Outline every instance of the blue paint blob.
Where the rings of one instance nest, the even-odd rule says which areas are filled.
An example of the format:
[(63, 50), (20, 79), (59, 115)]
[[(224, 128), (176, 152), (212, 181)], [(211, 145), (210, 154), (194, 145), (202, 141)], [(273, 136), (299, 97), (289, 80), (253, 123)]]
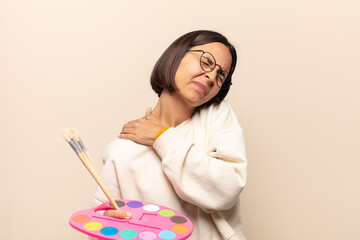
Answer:
[(100, 232), (102, 232), (100, 233), (107, 236), (111, 236), (117, 234), (119, 232), (117, 228), (113, 227), (105, 227), (103, 228), (102, 228)]
[(159, 232), (158, 236), (163, 239), (173, 239), (177, 236), (176, 235), (174, 232), (165, 230), (166, 231), (163, 231)]

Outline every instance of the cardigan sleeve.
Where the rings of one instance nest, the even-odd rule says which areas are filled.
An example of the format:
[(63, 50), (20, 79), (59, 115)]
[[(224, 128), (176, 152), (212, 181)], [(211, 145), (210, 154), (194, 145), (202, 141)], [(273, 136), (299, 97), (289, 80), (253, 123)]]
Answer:
[(205, 211), (209, 213), (219, 210), (225, 210), (230, 208), (238, 201), (240, 193), (246, 184), (247, 164), (243, 134), (243, 132), (230, 106), (224, 102), (220, 106), (207, 109), (206, 124), (206, 134), (208, 137), (208, 151), (198, 149), (194, 143), (187, 140), (173, 128), (171, 128), (161, 135), (156, 141), (153, 146), (162, 160), (163, 170), (172, 184), (178, 196), (184, 200), (200, 207)]

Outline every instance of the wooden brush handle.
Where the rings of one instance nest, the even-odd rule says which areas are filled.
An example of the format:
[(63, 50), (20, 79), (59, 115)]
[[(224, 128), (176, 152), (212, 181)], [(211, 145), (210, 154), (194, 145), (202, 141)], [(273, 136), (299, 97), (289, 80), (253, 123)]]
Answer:
[(104, 193), (114, 208), (114, 209), (119, 210), (119, 208), (108, 190), (103, 182), (102, 178), (98, 175), (98, 173), (95, 168), (89, 161), (83, 153), (77, 153), (78, 156), (93, 177)]

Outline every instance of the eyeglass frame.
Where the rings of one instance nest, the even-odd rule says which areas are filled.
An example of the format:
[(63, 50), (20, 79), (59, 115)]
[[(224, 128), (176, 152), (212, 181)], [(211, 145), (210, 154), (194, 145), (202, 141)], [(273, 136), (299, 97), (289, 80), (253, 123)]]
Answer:
[[(216, 67), (217, 66), (220, 68), (220, 72), (224, 72), (228, 74), (230, 73), (222, 69), (222, 67), (218, 64), (216, 62), (216, 58), (209, 52), (203, 51), (205, 50), (190, 49), (185, 52), (202, 52), (202, 53), (199, 60), (200, 66), (204, 72), (209, 72), (213, 71)], [(202, 65), (201, 63), (201, 59), (205, 53), (210, 54), (210, 55), (214, 60), (214, 64), (210, 71), (205, 70)], [(218, 87), (221, 89), (222, 87), (227, 88), (229, 88), (232, 84), (232, 82), (229, 83), (228, 86), (224, 86), (227, 78), (228, 78), (228, 75), (227, 75), (220, 87), (218, 82), (218, 78), (216, 78), (216, 82)], [(217, 77), (219, 75), (218, 71), (217, 73)]]

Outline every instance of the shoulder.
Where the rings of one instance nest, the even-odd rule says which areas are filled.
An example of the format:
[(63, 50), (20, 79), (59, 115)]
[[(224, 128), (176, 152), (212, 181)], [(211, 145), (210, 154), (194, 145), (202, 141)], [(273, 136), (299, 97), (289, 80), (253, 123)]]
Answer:
[(105, 162), (109, 159), (116, 159), (120, 157), (123, 157), (127, 155), (130, 155), (135, 152), (138, 152), (142, 150), (147, 149), (148, 147), (136, 143), (130, 140), (128, 140), (117, 138), (109, 143), (105, 148), (103, 155), (103, 161)]
[(232, 107), (231, 107), (229, 103), (227, 103), (224, 99), (220, 104), (214, 105), (216, 104), (213, 104), (207, 107), (203, 108), (199, 111), (199, 114), (204, 115), (209, 115), (220, 114), (220, 115), (233, 113)]
[(213, 108), (215, 113), (222, 115), (227, 114), (232, 114), (230, 115), (234, 114), (234, 112), (230, 104), (224, 100), (220, 103), (220, 104), (215, 106), (214, 104)]
[(106, 146), (105, 151), (112, 151), (119, 150), (121, 149), (135, 146), (135, 143), (133, 141), (117, 138), (112, 141)]
[(200, 110), (199, 115), (203, 118), (211, 119), (211, 122), (225, 122), (233, 124), (237, 124), (238, 122), (237, 118), (232, 108), (229, 103), (224, 100), (220, 103), (221, 104), (215, 105), (213, 104), (207, 107)]

